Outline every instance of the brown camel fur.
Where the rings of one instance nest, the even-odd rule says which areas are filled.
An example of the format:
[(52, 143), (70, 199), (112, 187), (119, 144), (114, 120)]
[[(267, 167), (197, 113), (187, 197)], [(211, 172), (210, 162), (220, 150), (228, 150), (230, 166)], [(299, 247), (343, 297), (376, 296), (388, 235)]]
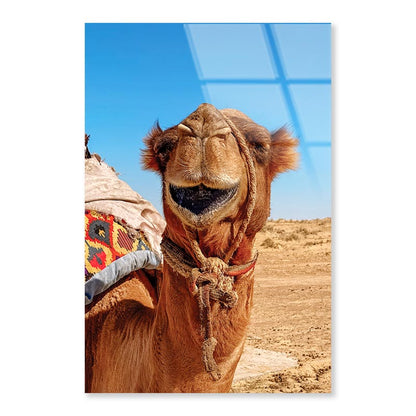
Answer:
[[(158, 276), (157, 289), (153, 287), (144, 271), (137, 272), (105, 293), (86, 313), (86, 392), (226, 392), (230, 389), (236, 367), (242, 353), (252, 304), (253, 284), (253, 270), (235, 278), (232, 289), (239, 295), (235, 307), (228, 308), (211, 299), (212, 332), (217, 341), (214, 356), (222, 377), (215, 381), (205, 369), (201, 356), (202, 342), (200, 311), (196, 297), (190, 291), (187, 279), (176, 271), (165, 261), (163, 265), (163, 276)], [(295, 149), (297, 142), (283, 128), (272, 134), (239, 111), (231, 109), (219, 110), (209, 104), (203, 104), (180, 124), (164, 131), (157, 125), (145, 140), (147, 147), (143, 154), (144, 167), (160, 173), (163, 185), (163, 207), (167, 225), (164, 235), (189, 255), (195, 257), (185, 226), (194, 230), (199, 246), (206, 257), (224, 258), (246, 216), (246, 202), (249, 193), (247, 167), (230, 125), (235, 125), (246, 141), (254, 164), (257, 184), (255, 206), (242, 240), (230, 260), (229, 265), (241, 265), (249, 262), (253, 256), (253, 241), (256, 234), (263, 226), (269, 215), (271, 181), (278, 174), (295, 167), (297, 158)], [(214, 200), (216, 193), (224, 192), (226, 197)], [(212, 193), (206, 188), (220, 190)]]

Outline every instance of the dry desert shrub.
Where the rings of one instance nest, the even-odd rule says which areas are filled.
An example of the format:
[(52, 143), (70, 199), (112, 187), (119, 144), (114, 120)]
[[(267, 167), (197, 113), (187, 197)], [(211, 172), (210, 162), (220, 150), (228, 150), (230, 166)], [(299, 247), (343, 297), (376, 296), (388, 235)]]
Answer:
[(262, 247), (269, 248), (277, 248), (278, 246), (279, 245), (270, 238), (266, 238), (261, 245)]
[(325, 240), (318, 240), (308, 241), (303, 245), (306, 247), (314, 245), (321, 245), (327, 243), (331, 243), (331, 240), (327, 240), (329, 239)]
[(321, 230), (317, 229), (309, 229), (304, 227), (300, 227), (295, 231), (302, 234), (306, 237), (308, 235), (314, 235), (316, 234)]
[(297, 233), (303, 234), (304, 238), (305, 237), (309, 234), (310, 234), (310, 230), (306, 229), (308, 228), (302, 227), (298, 227), (296, 230)]
[(321, 219), (318, 223), (319, 226), (326, 225), (330, 225), (331, 223), (331, 219), (330, 217), (326, 217), (328, 218)]
[(287, 234), (282, 236), (281, 238), (285, 241), (290, 241), (299, 240), (300, 237), (299, 236), (297, 233), (293, 232), (294, 233)]
[(274, 230), (274, 225), (266, 223), (263, 227), (262, 226), (261, 232), (273, 232)]

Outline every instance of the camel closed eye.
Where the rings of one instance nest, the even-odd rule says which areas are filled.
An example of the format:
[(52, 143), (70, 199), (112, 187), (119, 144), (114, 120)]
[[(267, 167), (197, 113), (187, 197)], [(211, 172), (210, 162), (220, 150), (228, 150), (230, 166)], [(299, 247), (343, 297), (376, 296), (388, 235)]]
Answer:
[(266, 164), (269, 159), (270, 155), (270, 145), (265, 143), (259, 142), (253, 142), (255, 143), (251, 143), (251, 146), (253, 154), (257, 161), (261, 164)]
[(167, 163), (169, 159), (169, 156), (171, 152), (174, 148), (177, 140), (174, 139), (170, 137), (162, 137), (157, 143), (155, 147), (155, 153), (159, 156), (160, 160), (163, 165)]

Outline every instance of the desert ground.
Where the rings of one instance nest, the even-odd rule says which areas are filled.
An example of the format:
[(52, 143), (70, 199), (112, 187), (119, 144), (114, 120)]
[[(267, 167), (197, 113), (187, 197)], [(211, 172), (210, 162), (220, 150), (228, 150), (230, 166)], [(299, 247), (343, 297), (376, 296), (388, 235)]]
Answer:
[[(259, 258), (256, 266), (253, 308), (246, 344), (246, 361), (252, 361), (247, 355), (257, 351), (259, 357), (263, 356), (268, 365), (256, 374), (240, 370), (240, 375), (234, 379), (232, 393), (329, 393), (331, 389), (331, 218), (311, 220), (269, 220), (256, 238), (256, 247), (259, 252)], [(280, 359), (267, 358), (272, 352), (279, 353), (288, 368), (281, 370), (276, 364)]]

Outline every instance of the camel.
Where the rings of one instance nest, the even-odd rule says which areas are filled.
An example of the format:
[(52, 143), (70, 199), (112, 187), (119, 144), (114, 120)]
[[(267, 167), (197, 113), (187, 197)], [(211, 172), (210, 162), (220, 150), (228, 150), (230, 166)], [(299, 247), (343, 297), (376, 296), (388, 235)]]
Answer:
[(240, 111), (232, 109), (217, 110), (213, 105), (205, 103), (176, 126), (163, 130), (156, 124), (145, 139), (146, 148), (141, 156), (144, 168), (157, 172), (161, 177), (163, 189), (163, 207), (166, 223), (162, 244), (164, 259), (161, 273), (157, 272), (157, 279), (146, 270), (140, 270), (110, 289), (86, 311), (86, 392), (226, 392), (230, 390), (235, 370), (243, 350), (253, 299), (254, 269), (256, 258), (253, 248), (255, 235), (262, 228), (270, 214), (271, 181), (279, 174), (297, 166), (297, 142), (283, 127), (272, 134)]

